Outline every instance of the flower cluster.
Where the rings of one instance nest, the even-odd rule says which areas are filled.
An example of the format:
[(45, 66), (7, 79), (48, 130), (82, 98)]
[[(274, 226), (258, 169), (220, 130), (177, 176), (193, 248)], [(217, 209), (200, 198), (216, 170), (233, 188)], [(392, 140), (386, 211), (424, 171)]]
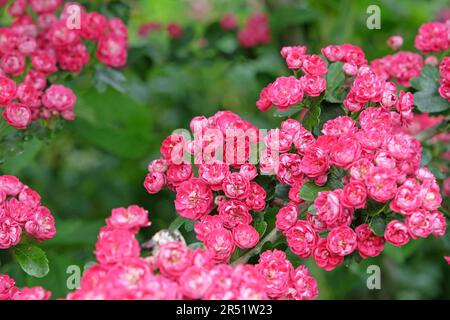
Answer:
[(443, 58), (439, 67), (440, 75), (440, 82), (439, 93), (442, 97), (450, 102), (450, 57), (446, 57), (444, 58)]
[(55, 221), (49, 209), (41, 205), (41, 198), (38, 193), (22, 183), (15, 176), (7, 175), (2, 175), (0, 178), (0, 249), (7, 249), (18, 244), (21, 240), (23, 229), (25, 229), (27, 235), (34, 238), (39, 241), (49, 240), (56, 234), (55, 227)]
[[(195, 140), (189, 141), (183, 136), (179, 134), (172, 134), (163, 141), (160, 152), (164, 157), (153, 161), (148, 166), (149, 172), (143, 184), (150, 194), (158, 193), (166, 184), (171, 190), (176, 191), (175, 207), (178, 213), (187, 219), (196, 220), (194, 229), (198, 237), (213, 254), (215, 261), (220, 262), (228, 262), (236, 246), (240, 248), (252, 248), (259, 242), (259, 234), (252, 225), (253, 219), (251, 212), (257, 212), (265, 209), (266, 190), (254, 180), (258, 175), (257, 167), (249, 162), (251, 138), (244, 139), (243, 144), (239, 143), (239, 135), (230, 136), (229, 131), (234, 133), (237, 129), (258, 134), (257, 128), (230, 111), (220, 111), (210, 118), (202, 117), (195, 117), (191, 122), (191, 129), (195, 136)], [(185, 149), (189, 151), (194, 156), (197, 169), (189, 162), (182, 161)], [(226, 139), (226, 145), (221, 154), (224, 161), (220, 161), (216, 158), (219, 154), (220, 149), (218, 142)], [(213, 209), (217, 210), (218, 215), (210, 215)], [(194, 177), (194, 170), (198, 172), (198, 177)]]
[[(10, 26), (0, 28), (0, 107), (5, 107), (2, 114), (7, 123), (18, 129), (24, 129), (33, 121), (39, 119), (47, 119), (53, 116), (60, 116), (66, 120), (73, 120), (75, 116), (73, 110), (76, 100), (75, 96), (71, 89), (61, 85), (54, 84), (48, 85), (49, 78), (59, 70), (75, 73), (81, 72), (91, 58), (84, 40), (95, 41), (97, 45), (96, 58), (108, 67), (121, 67), (126, 63), (127, 55), (127, 28), (120, 19), (115, 18), (109, 20), (104, 16), (96, 12), (86, 12), (80, 5), (73, 3), (68, 3), (62, 10), (60, 17), (55, 16), (62, 4), (61, 0), (47, 1), (32, 1), (16, 0), (9, 6), (8, 11), (14, 20)], [(72, 10), (76, 6), (79, 17), (72, 18)], [(20, 83), (16, 83), (13, 78), (22, 79)]]
[(279, 77), (272, 83), (266, 86), (262, 91), (256, 104), (261, 111), (268, 111), (274, 104), (278, 110), (286, 110), (302, 101), (305, 95), (312, 97), (320, 96), (326, 89), (326, 81), (323, 76), (327, 73), (327, 66), (325, 61), (315, 54), (310, 55), (306, 54), (306, 46), (293, 46), (291, 47), (285, 47), (281, 50), (281, 54), (286, 60), (288, 67), (295, 70), (301, 69), (305, 74), (298, 79), (294, 76), (284, 77)]
[(268, 19), (266, 15), (262, 14), (255, 14), (248, 17), (246, 24), (238, 33), (238, 39), (241, 46), (245, 48), (250, 48), (266, 44), (270, 42), (272, 37), (270, 28), (268, 23)]
[(115, 209), (106, 221), (108, 225), (100, 230), (96, 247), (97, 264), (90, 267), (83, 275), (80, 288), (67, 296), (70, 300), (89, 299), (216, 299), (258, 299), (279, 298), (312, 299), (317, 296), (317, 284), (303, 265), (295, 270), (282, 251), (267, 251), (262, 254), (259, 263), (255, 265), (241, 264), (234, 266), (218, 263), (209, 250), (191, 249), (181, 242), (175, 241), (163, 241), (155, 254), (147, 257), (140, 257), (140, 247), (135, 237), (140, 228), (149, 225), (147, 211), (137, 206)]
[(20, 289), (15, 286), (15, 281), (7, 275), (3, 274), (0, 274), (0, 300), (48, 300), (52, 294), (50, 292), (45, 290), (41, 287), (37, 287), (25, 288)]
[(415, 39), (415, 47), (420, 50), (424, 53), (444, 51), (450, 49), (450, 20), (446, 22), (431, 22), (421, 25)]

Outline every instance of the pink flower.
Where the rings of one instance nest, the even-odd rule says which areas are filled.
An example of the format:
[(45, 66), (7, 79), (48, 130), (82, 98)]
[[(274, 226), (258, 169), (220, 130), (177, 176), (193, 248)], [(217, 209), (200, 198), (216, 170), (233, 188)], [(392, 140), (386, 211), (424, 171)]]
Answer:
[(123, 38), (114, 34), (110, 33), (111, 34), (104, 34), (99, 38), (98, 43), (96, 55), (97, 59), (107, 66), (115, 68), (123, 67), (126, 63), (128, 54), (127, 47), (128, 46), (127, 41)]
[(351, 253), (356, 249), (357, 245), (357, 237), (355, 232), (349, 227), (343, 225), (332, 229), (328, 235), (327, 240), (327, 246), (330, 251), (338, 255), (343, 256), (349, 255)]
[(259, 110), (264, 112), (270, 109), (272, 105), (269, 94), (270, 94), (270, 89), (272, 85), (273, 84), (270, 84), (265, 87), (264, 87), (260, 93), (260, 95), (258, 101), (256, 102), (256, 106), (257, 106)]
[(395, 246), (399, 247), (404, 245), (409, 242), (410, 238), (409, 234), (408, 229), (404, 224), (397, 220), (393, 220), (387, 224), (384, 235), (384, 238), (390, 243)]
[(176, 192), (175, 207), (178, 213), (182, 216), (189, 219), (196, 220), (212, 211), (213, 205), (213, 197), (211, 189), (199, 178), (191, 178), (191, 179), (182, 183), (177, 187)]
[(28, 234), (32, 236), (39, 241), (42, 241), (52, 239), (56, 234), (55, 224), (55, 220), (48, 208), (42, 206), (38, 208), (25, 224), (25, 228)]
[(185, 139), (182, 135), (178, 134), (172, 134), (165, 139), (162, 143), (160, 149), (162, 156), (167, 160), (172, 161), (176, 164), (180, 164), (182, 162), (185, 145)]
[(5, 274), (0, 274), (0, 300), (11, 300), (14, 295), (18, 290), (15, 286), (15, 281), (7, 275)]
[(342, 190), (337, 189), (333, 191), (323, 191), (319, 192), (317, 197), (314, 201), (314, 207), (316, 208), (318, 217), (327, 225), (335, 223), (342, 215), (342, 207), (340, 198)]
[(124, 229), (112, 229), (108, 227), (104, 227), (99, 234), (96, 246), (96, 256), (98, 261), (105, 264), (119, 261), (126, 258), (138, 257), (140, 253), (140, 247), (138, 242), (131, 231)]
[(234, 227), (232, 231), (234, 240), (236, 245), (237, 246), (242, 249), (254, 248), (253, 247), (258, 243), (260, 238), (259, 237), (258, 231), (253, 227), (249, 225), (241, 224), (240, 224), (235, 227)]
[(345, 116), (341, 116), (327, 121), (323, 126), (322, 133), (327, 136), (330, 136), (338, 138), (344, 135), (350, 135), (355, 134), (357, 130), (355, 121), (351, 117)]
[(145, 189), (146, 188), (147, 192), (151, 194), (155, 194), (159, 192), (164, 186), (166, 182), (166, 179), (164, 174), (160, 172), (150, 172), (152, 173), (148, 173), (145, 179), (144, 184)]
[(4, 192), (7, 196), (15, 196), (19, 194), (24, 187), (23, 183), (21, 183), (19, 179), (16, 177), (12, 175), (0, 175), (0, 190)]
[(359, 253), (362, 258), (375, 257), (379, 255), (383, 251), (384, 247), (385, 239), (376, 235), (370, 228), (368, 224), (360, 224), (355, 230), (357, 238), (357, 248)]
[(413, 211), (419, 208), (421, 204), (421, 200), (419, 194), (419, 190), (420, 190), (419, 186), (415, 185), (409, 185), (405, 183), (405, 184), (399, 187), (393, 200), (390, 204), (390, 208), (395, 212), (401, 213), (405, 215), (409, 214)]
[(8, 124), (17, 129), (24, 129), (30, 124), (31, 120), (31, 111), (29, 107), (24, 104), (12, 102), (7, 105), (2, 114), (3, 117)]
[(73, 111), (73, 108), (76, 102), (76, 97), (71, 89), (66, 87), (62, 85), (52, 85), (46, 89), (45, 93), (42, 98), (43, 105), (50, 109), (60, 112), (69, 112)]
[(31, 56), (31, 64), (33, 68), (40, 72), (44, 74), (51, 74), (57, 71), (57, 61), (56, 56), (55, 54), (50, 52), (51, 51), (40, 50), (36, 50)]
[(239, 173), (246, 177), (250, 181), (257, 177), (258, 173), (257, 167), (253, 164), (249, 163), (245, 164), (243, 164), (240, 168)]
[(33, 287), (31, 288), (24, 288), (16, 293), (13, 297), (13, 300), (46, 300), (50, 299), (51, 293), (52, 292), (47, 291), (41, 287)]
[(344, 257), (336, 254), (330, 251), (327, 246), (327, 238), (320, 238), (318, 241), (316, 246), (313, 251), (312, 255), (317, 265), (327, 271), (330, 271), (334, 269), (344, 261)]
[(365, 180), (366, 185), (368, 194), (369, 197), (379, 202), (386, 202), (394, 197), (397, 191), (396, 175), (393, 170), (385, 168), (379, 167), (373, 167), (370, 171)]
[(177, 24), (179, 23), (172, 22), (167, 25), (167, 31), (171, 39), (178, 39), (182, 37), (184, 32), (184, 31), (181, 25)]
[(316, 279), (310, 276), (308, 271), (305, 266), (298, 266), (291, 275), (291, 278), (294, 286), (294, 290), (296, 291), (294, 295), (294, 299), (299, 300), (312, 300), (317, 298), (319, 293)]
[(321, 59), (318, 55), (312, 54), (314, 55), (306, 55), (303, 57), (302, 70), (307, 74), (313, 76), (322, 76), (326, 74), (328, 70), (325, 61)]
[(420, 50), (424, 53), (433, 52), (437, 52), (447, 50), (449, 47), (450, 43), (448, 35), (449, 31), (448, 27), (445, 23), (437, 22), (430, 22), (424, 24), (420, 26), (419, 31), (415, 39), (415, 47)]
[(250, 188), (250, 183), (248, 178), (242, 174), (237, 172), (234, 172), (227, 175), (224, 179), (222, 183), (222, 187), (224, 192), (227, 197), (234, 199), (243, 199), (249, 196)]
[(281, 55), (286, 59), (286, 62), (288, 66), (288, 68), (293, 69), (299, 69), (302, 65), (303, 59), (306, 52), (306, 47), (304, 46), (291, 46), (289, 47), (283, 47), (281, 51)]
[(173, 165), (169, 165), (166, 175), (167, 180), (169, 187), (177, 187), (184, 182), (189, 180), (193, 175), (192, 166), (191, 164), (183, 164), (177, 165), (171, 164)]
[(22, 233), (22, 229), (18, 223), (12, 219), (8, 217), (0, 218), (0, 249), (7, 249), (18, 244), (20, 242), (20, 238)]
[(272, 298), (281, 298), (286, 294), (289, 287), (290, 280), (290, 276), (293, 271), (293, 266), (286, 257), (285, 253), (279, 250), (274, 250), (272, 251), (266, 251), (261, 254), (258, 263), (255, 267), (256, 269), (264, 279), (267, 295)]
[(320, 95), (326, 88), (326, 79), (319, 76), (313, 76), (309, 74), (306, 74), (306, 75), (300, 78), (304, 91), (305, 94), (311, 97), (316, 97)]
[(279, 165), (277, 173), (277, 177), (280, 182), (284, 184), (292, 185), (299, 181), (303, 180), (303, 174), (301, 168), (301, 158), (298, 154), (290, 153), (285, 153), (280, 155), (279, 160)]
[(233, 14), (225, 14), (220, 21), (220, 25), (222, 29), (226, 31), (235, 29), (237, 26), (237, 19), (235, 15)]
[(207, 269), (200, 267), (194, 266), (189, 268), (181, 275), (179, 279), (180, 289), (182, 293), (186, 298), (191, 299), (200, 299), (204, 296), (214, 280), (210, 274)]
[(306, 258), (310, 256), (318, 240), (318, 235), (310, 223), (304, 220), (299, 220), (285, 233), (287, 242), (292, 251), (301, 258)]
[(346, 168), (354, 162), (360, 159), (361, 153), (361, 147), (359, 142), (352, 136), (343, 136), (338, 139), (333, 147), (330, 152), (331, 163), (337, 166), (341, 167)]
[(0, 61), (0, 65), (4, 72), (9, 75), (13, 77), (20, 75), (25, 71), (26, 61), (26, 59), (24, 55), (18, 51), (9, 51), (1, 57)]
[(223, 228), (222, 218), (218, 215), (207, 215), (202, 217), (201, 217), (199, 221), (195, 222), (194, 226), (194, 230), (196, 234), (197, 239), (201, 241), (204, 241), (209, 234), (213, 231), (217, 229)]
[(343, 187), (343, 191), (341, 195), (341, 201), (344, 206), (351, 208), (363, 208), (366, 206), (366, 202), (367, 192), (365, 187), (363, 183), (358, 181), (352, 181)]
[(290, 228), (294, 226), (298, 219), (299, 211), (298, 207), (293, 205), (289, 205), (280, 209), (276, 216), (276, 228), (281, 231), (283, 232), (287, 232)]
[(430, 220), (432, 221), (433, 235), (437, 237), (439, 236), (443, 236), (445, 234), (447, 225), (445, 215), (438, 211), (435, 211), (431, 213)]
[(105, 220), (107, 225), (113, 228), (121, 228), (128, 229), (132, 231), (138, 231), (140, 227), (146, 227), (150, 225), (148, 218), (148, 211), (143, 208), (136, 205), (132, 205), (126, 208), (123, 207), (112, 209), (111, 216)]
[(217, 263), (226, 263), (230, 260), (231, 256), (235, 249), (235, 245), (232, 234), (229, 230), (223, 228), (219, 228), (214, 230), (210, 233), (207, 236), (204, 243), (206, 248), (211, 255), (212, 260)]
[(399, 50), (403, 44), (403, 39), (402, 37), (398, 35), (394, 35), (394, 36), (389, 37), (387, 41), (387, 45), (393, 50)]
[(256, 211), (261, 211), (265, 209), (266, 205), (266, 198), (267, 194), (264, 188), (255, 182), (251, 181), (250, 184), (250, 192), (248, 196), (245, 200), (245, 203), (247, 207), (251, 210)]
[(408, 229), (410, 234), (413, 239), (420, 238), (425, 238), (429, 236), (433, 231), (433, 221), (432, 216), (429, 212), (422, 210), (417, 211), (413, 212), (406, 218), (405, 223)]
[(268, 92), (268, 98), (273, 105), (277, 106), (278, 109), (283, 110), (289, 109), (292, 106), (297, 104), (302, 101), (303, 97), (303, 87), (301, 81), (292, 76), (287, 77), (281, 77), (277, 78), (273, 84), (269, 87)]
[(225, 201), (220, 204), (218, 208), (219, 215), (222, 221), (224, 226), (231, 229), (235, 227), (239, 224), (250, 224), (252, 221), (252, 216), (250, 215), (248, 207), (242, 202), (238, 200), (231, 200), (229, 201)]
[(103, 34), (106, 30), (107, 26), (107, 21), (106, 17), (96, 12), (89, 12), (91, 13), (86, 13), (81, 16), (81, 24), (80, 22), (81, 27), (80, 34), (83, 38), (90, 40), (98, 40)]
[(190, 250), (187, 246), (180, 242), (169, 242), (162, 245), (159, 250), (158, 254), (156, 258), (156, 265), (161, 273), (163, 275), (167, 277), (176, 277), (181, 276), (184, 272), (188, 268), (192, 265), (192, 254)]
[(16, 96), (16, 84), (13, 80), (8, 78), (5, 76), (0, 75), (0, 106), (5, 106), (9, 104)]

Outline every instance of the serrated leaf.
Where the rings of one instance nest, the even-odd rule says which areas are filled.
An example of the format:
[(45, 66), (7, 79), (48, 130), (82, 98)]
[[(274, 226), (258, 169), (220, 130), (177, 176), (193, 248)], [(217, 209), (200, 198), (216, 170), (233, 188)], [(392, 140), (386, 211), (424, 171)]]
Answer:
[(414, 94), (414, 103), (421, 112), (432, 113), (436, 113), (444, 111), (450, 108), (450, 103), (446, 100), (441, 97), (438, 92), (438, 87), (436, 87), (436, 91), (432, 92), (424, 91), (419, 91)]
[(444, 111), (450, 108), (450, 104), (447, 100), (442, 98), (438, 93), (440, 76), (437, 68), (430, 65), (425, 65), (422, 69), (419, 77), (417, 77), (411, 80), (411, 84), (414, 89), (418, 90), (414, 95), (414, 103), (421, 112), (436, 113)]
[(383, 212), (383, 211), (387, 205), (388, 204), (378, 202), (371, 199), (368, 199), (367, 202), (367, 206), (366, 210), (368, 215), (373, 217), (378, 215)]
[(302, 123), (305, 128), (310, 131), (314, 128), (319, 125), (320, 121), (320, 119), (321, 109), (319, 104), (316, 104), (310, 108), (303, 120)]
[(378, 236), (382, 237), (384, 234), (386, 227), (386, 223), (384, 218), (380, 216), (377, 216), (373, 218), (369, 224), (371, 230)]
[(14, 247), (13, 251), (16, 259), (23, 270), (29, 275), (34, 277), (41, 278), (47, 275), (49, 271), (49, 267), (48, 260), (44, 251), (38, 247), (27, 243), (23, 243)]
[(326, 186), (322, 186), (322, 187), (316, 185), (312, 182), (308, 182), (304, 184), (303, 185), (299, 191), (299, 197), (306, 201), (314, 201), (317, 197), (318, 193), (322, 191), (330, 190), (330, 187)]
[(327, 87), (325, 96), (325, 100), (332, 103), (339, 103), (343, 101), (344, 90), (342, 89), (342, 85), (345, 78), (342, 68), (343, 65), (340, 61), (335, 63), (331, 63), (328, 67), (328, 71), (326, 77), (326, 82)]

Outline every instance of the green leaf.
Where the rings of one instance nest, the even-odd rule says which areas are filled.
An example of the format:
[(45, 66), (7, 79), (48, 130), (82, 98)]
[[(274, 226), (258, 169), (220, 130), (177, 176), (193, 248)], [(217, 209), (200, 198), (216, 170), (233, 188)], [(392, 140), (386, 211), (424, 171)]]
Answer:
[(187, 219), (186, 220), (184, 224), (184, 228), (186, 232), (190, 232), (194, 230), (194, 228), (195, 220), (191, 220)]
[(183, 217), (179, 215), (178, 215), (173, 222), (169, 225), (168, 229), (173, 230), (177, 230), (188, 220)]
[(329, 65), (328, 68), (328, 72), (326, 76), (327, 86), (325, 97), (325, 100), (332, 103), (339, 103), (343, 101), (344, 97), (343, 83), (345, 76), (342, 69), (343, 65), (340, 61)]
[(315, 105), (311, 107), (302, 122), (302, 123), (306, 129), (310, 131), (314, 128), (319, 125), (320, 121), (320, 117), (321, 111), (320, 104), (315, 104)]
[(367, 204), (367, 208), (366, 208), (368, 216), (376, 216), (383, 212), (383, 211), (387, 205), (388, 204), (378, 202), (371, 199), (368, 199)]
[(421, 112), (432, 113), (436, 113), (444, 111), (450, 108), (450, 103), (446, 100), (441, 97), (438, 92), (437, 86), (435, 92), (431, 92), (419, 91), (414, 94), (414, 103)]
[(427, 148), (423, 148), (422, 151), (421, 159), (421, 163), (420, 166), (423, 167), (427, 165), (432, 159), (432, 155), (431, 151)]
[(22, 269), (29, 275), (35, 277), (41, 278), (47, 275), (49, 271), (49, 267), (48, 260), (44, 251), (38, 247), (27, 243), (22, 243), (13, 248), (14, 255)]
[(441, 171), (441, 170), (434, 166), (428, 166), (428, 168), (433, 174), (437, 179), (441, 180), (446, 178), (446, 174)]
[(439, 71), (437, 68), (427, 64), (421, 70), (420, 76), (412, 79), (410, 82), (412, 87), (418, 91), (422, 91), (431, 92), (435, 91), (436, 87), (438, 86), (437, 82), (438, 82), (440, 78)]
[(317, 197), (319, 192), (329, 190), (331, 190), (331, 188), (327, 186), (323, 186), (321, 187), (316, 185), (312, 182), (308, 182), (304, 184), (303, 185), (299, 192), (299, 197), (306, 201), (314, 201)]
[(291, 117), (302, 110), (303, 108), (303, 106), (299, 105), (291, 107), (287, 110), (275, 110), (274, 112), (274, 116), (277, 117)]
[(386, 228), (386, 223), (384, 218), (380, 216), (377, 216), (373, 218), (369, 224), (371, 230), (377, 235), (381, 237), (383, 236)]
[(414, 89), (418, 90), (414, 95), (414, 103), (421, 112), (436, 113), (444, 111), (450, 108), (450, 104), (447, 100), (442, 98), (438, 93), (440, 76), (437, 68), (430, 65), (425, 65), (422, 69), (419, 77), (414, 78), (411, 80), (411, 84)]
[(256, 221), (254, 225), (255, 228), (258, 232), (261, 239), (264, 235), (267, 229), (267, 222), (266, 222), (263, 220), (259, 221)]

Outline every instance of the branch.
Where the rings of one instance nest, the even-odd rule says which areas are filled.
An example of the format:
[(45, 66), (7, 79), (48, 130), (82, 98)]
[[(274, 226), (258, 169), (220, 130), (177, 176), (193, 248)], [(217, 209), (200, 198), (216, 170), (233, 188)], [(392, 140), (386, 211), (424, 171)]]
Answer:
[(231, 263), (231, 265), (235, 265), (242, 264), (246, 263), (251, 257), (259, 253), (261, 250), (264, 244), (269, 241), (273, 243), (279, 238), (280, 234), (276, 228), (273, 228), (270, 233), (265, 237), (253, 248), (242, 256)]

